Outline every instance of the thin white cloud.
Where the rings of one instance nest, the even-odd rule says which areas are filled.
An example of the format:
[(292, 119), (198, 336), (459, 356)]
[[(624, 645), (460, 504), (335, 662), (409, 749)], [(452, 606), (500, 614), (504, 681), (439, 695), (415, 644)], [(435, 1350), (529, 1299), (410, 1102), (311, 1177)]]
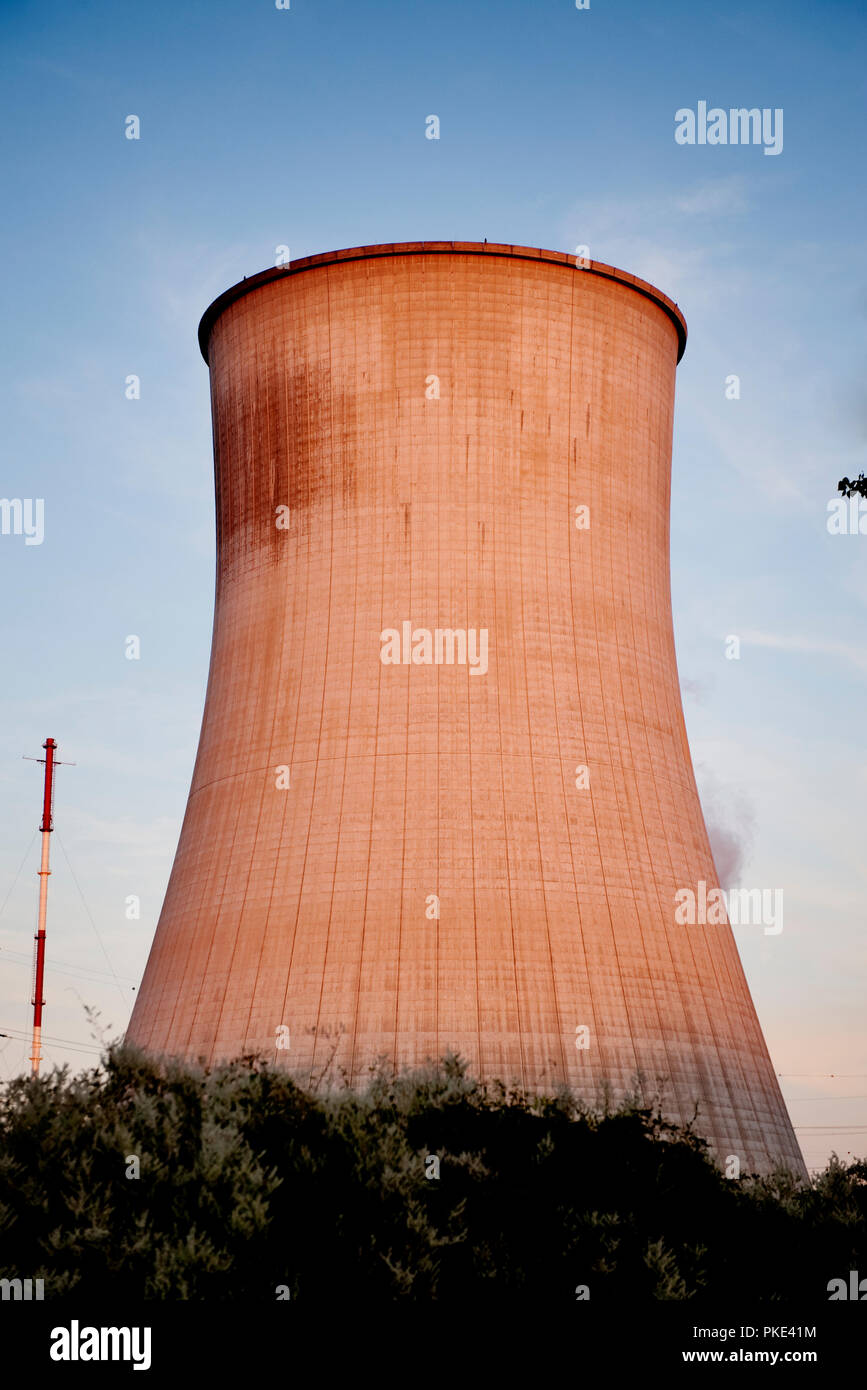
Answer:
[(694, 190), (675, 199), (675, 205), (680, 212), (689, 215), (706, 215), (711, 214), (718, 216), (746, 211), (748, 207), (744, 178), (739, 175), (709, 181), (697, 186)]
[(867, 650), (858, 644), (831, 641), (801, 634), (776, 634), (753, 630), (748, 630), (739, 634), (743, 642), (751, 645), (788, 652), (825, 655), (840, 658), (861, 671), (867, 671)]

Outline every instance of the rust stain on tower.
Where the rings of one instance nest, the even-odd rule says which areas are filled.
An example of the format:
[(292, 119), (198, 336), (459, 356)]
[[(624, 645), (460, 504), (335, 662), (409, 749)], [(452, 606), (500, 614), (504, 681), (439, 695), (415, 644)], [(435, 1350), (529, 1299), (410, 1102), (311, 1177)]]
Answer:
[(332, 1060), (358, 1082), (379, 1057), (398, 1068), (459, 1051), (475, 1073), (536, 1087), (565, 1081), (589, 1095), (604, 1078), (616, 1092), (662, 1076), (669, 1112), (698, 1120), (720, 1157), (736, 1153), (745, 1169), (804, 1165), (772, 1069), (729, 925), (678, 925), (674, 894), (717, 881), (684, 731), (670, 607), (668, 514), (675, 372), (687, 336), (680, 310), (654, 287), (599, 262), (583, 268), (564, 254), (495, 244), (419, 243), (342, 250), (264, 272), (227, 291), (205, 314), (199, 336), (211, 372), (218, 540), (216, 608), (210, 673), (200, 744), (180, 843), (128, 1039), (152, 1052), (215, 1060), (255, 1050), (307, 1077)]

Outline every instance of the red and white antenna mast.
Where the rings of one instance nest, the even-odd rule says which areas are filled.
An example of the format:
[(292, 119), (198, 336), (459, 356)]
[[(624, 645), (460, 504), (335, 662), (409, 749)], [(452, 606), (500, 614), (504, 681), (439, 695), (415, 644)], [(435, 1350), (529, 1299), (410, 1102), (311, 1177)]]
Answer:
[(34, 1008), (33, 1037), (31, 1061), (33, 1075), (38, 1075), (41, 1057), (41, 1040), (46, 927), (48, 880), (50, 874), (49, 861), (50, 834), (53, 828), (53, 780), (56, 743), (53, 738), (47, 738), (43, 746), (46, 754), (44, 761), (45, 769), (43, 811), (41, 826), (42, 840), (39, 899), (38, 924), (35, 940), (34, 979), (32, 1003)]

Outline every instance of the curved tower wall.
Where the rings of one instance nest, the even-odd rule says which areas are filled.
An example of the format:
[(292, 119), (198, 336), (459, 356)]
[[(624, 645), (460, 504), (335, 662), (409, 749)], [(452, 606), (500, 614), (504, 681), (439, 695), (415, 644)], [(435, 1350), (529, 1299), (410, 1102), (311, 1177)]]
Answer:
[(717, 882), (685, 735), (674, 647), (669, 582), (669, 490), (675, 372), (686, 334), (678, 309), (649, 285), (597, 263), (584, 270), (559, 253), (491, 245), (432, 243), (342, 251), (253, 277), (222, 296), (204, 318), (200, 335), (211, 372), (218, 540), (217, 589), (211, 666), (200, 744), (176, 860), (127, 1039), (157, 1053), (212, 1060), (261, 1051), (305, 1079), (331, 1066), (360, 1081), (377, 1058), (402, 1068), (457, 1050), (477, 1073), (535, 1087), (565, 1081), (589, 1095), (604, 1080), (621, 1093), (640, 1071), (651, 1085), (662, 1077), (668, 1112), (698, 1121), (720, 1156), (737, 1153), (744, 1168), (766, 1168), (778, 1158), (804, 1171), (729, 926), (677, 923), (675, 892)]

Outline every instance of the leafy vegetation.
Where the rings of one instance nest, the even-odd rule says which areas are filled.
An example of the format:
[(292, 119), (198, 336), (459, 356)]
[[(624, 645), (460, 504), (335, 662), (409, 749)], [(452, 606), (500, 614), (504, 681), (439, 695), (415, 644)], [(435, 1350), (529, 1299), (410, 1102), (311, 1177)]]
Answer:
[(833, 1163), (808, 1186), (787, 1174), (726, 1180), (693, 1127), (671, 1126), (656, 1103), (588, 1104), (567, 1093), (540, 1097), (474, 1081), (455, 1057), (434, 1070), (394, 1079), (375, 1073), (365, 1089), (301, 1089), (286, 1072), (249, 1059), (209, 1070), (157, 1063), (120, 1046), (109, 1046), (100, 1067), (76, 1076), (64, 1070), (5, 1083), (0, 1094), (0, 1277), (44, 1278), (46, 1299), (72, 1294), (109, 1298), (274, 1301), (280, 1288), (294, 1300), (474, 1300), (515, 1296), (572, 1301), (583, 1284), (594, 1303), (736, 1298), (825, 1301), (828, 1280), (867, 1268), (867, 1163)]

